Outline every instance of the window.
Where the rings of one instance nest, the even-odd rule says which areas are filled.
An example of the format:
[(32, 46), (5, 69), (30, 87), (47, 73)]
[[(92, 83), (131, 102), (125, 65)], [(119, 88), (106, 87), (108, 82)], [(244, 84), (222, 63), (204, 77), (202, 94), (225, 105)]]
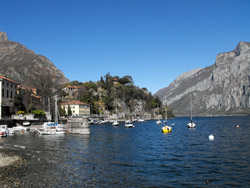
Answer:
[(7, 88), (9, 86), (8, 82), (7, 84)]
[(4, 97), (4, 89), (2, 89), (2, 97)]
[(4, 81), (3, 80), (2, 85), (4, 85)]
[(7, 97), (6, 95), (7, 99), (9, 97), (9, 93), (7, 89)]
[(13, 98), (13, 94), (11, 90), (11, 98)]

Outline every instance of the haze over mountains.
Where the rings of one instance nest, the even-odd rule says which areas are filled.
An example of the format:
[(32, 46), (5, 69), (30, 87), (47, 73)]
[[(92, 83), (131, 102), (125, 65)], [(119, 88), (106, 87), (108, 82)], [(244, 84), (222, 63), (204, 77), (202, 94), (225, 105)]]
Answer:
[(246, 42), (240, 42), (234, 50), (230, 52), (218, 54), (216, 58), (216, 62), (212, 65), (203, 69), (198, 69), (185, 73), (178, 77), (167, 87), (162, 89), (155, 93), (155, 95), (159, 96), (163, 103), (168, 105), (170, 109), (172, 109), (174, 114), (180, 116), (185, 116), (190, 115), (190, 95), (191, 95), (193, 107), (193, 114), (201, 116), (204, 115), (239, 115), (243, 114), (248, 115), (250, 112), (249, 108), (250, 104), (250, 43)]

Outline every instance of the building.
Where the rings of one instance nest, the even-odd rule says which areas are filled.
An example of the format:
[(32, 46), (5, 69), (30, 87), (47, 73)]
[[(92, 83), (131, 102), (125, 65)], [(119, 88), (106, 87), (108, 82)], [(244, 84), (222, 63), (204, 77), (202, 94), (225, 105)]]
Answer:
[(10, 116), (10, 106), (12, 105), (14, 97), (15, 97), (18, 85), (18, 83), (4, 76), (0, 76), (0, 111), (0, 119), (2, 119), (5, 117)]
[(20, 94), (22, 90), (23, 91), (31, 93), (30, 94), (30, 96), (31, 96), (40, 100), (41, 102), (41, 96), (37, 95), (37, 89), (29, 86), (18, 85), (17, 95), (18, 94)]
[(83, 103), (77, 100), (72, 100), (74, 101), (66, 102), (60, 104), (62, 109), (64, 108), (65, 109), (65, 113), (68, 114), (68, 107), (69, 105), (72, 113), (72, 116), (82, 117), (83, 116), (90, 116), (90, 105), (85, 103)]

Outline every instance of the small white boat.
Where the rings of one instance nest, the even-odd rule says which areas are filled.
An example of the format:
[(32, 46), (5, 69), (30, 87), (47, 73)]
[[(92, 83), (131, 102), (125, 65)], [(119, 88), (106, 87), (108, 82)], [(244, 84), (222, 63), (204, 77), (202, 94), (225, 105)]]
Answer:
[(66, 134), (66, 130), (63, 125), (52, 122), (45, 122), (42, 127), (43, 128), (38, 129), (38, 133), (42, 135), (51, 135)]
[(107, 120), (101, 120), (100, 119), (99, 124), (106, 124), (110, 122)]
[(119, 123), (116, 119), (112, 124), (112, 125), (117, 126), (119, 126)]
[(7, 125), (0, 125), (0, 137), (6, 137), (8, 134), (8, 130)]
[(191, 94), (190, 97), (190, 104), (191, 110), (190, 123), (187, 124), (188, 128), (195, 128), (196, 124), (192, 121), (192, 103)]
[(128, 128), (134, 128), (134, 125), (131, 123), (125, 123), (125, 127)]
[(139, 119), (138, 122), (145, 122), (145, 120), (143, 119)]
[(24, 132), (29, 131), (29, 127), (26, 127), (19, 125), (15, 127), (13, 127), (13, 131), (15, 132), (19, 132), (26, 131)]
[(128, 124), (132, 123), (132, 121), (130, 120), (126, 120), (125, 123)]
[(157, 124), (162, 124), (162, 121), (161, 120), (157, 120), (156, 123)]
[(195, 128), (196, 124), (192, 122), (192, 119), (191, 122), (187, 124), (188, 126), (188, 128)]
[(28, 121), (26, 121), (22, 123), (24, 124), (22, 125), (26, 126), (30, 125), (30, 122)]

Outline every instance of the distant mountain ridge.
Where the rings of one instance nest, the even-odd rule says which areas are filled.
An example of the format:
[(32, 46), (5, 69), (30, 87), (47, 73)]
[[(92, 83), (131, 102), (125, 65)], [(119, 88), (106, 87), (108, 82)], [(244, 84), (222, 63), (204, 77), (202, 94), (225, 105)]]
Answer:
[(247, 115), (250, 114), (250, 42), (240, 42), (234, 50), (230, 52), (222, 53), (217, 55), (215, 63), (211, 66), (201, 69), (197, 69), (184, 74), (179, 77), (167, 87), (160, 90), (155, 94), (160, 97), (164, 104), (167, 104), (174, 114), (180, 116), (186, 116), (190, 114), (190, 94), (193, 101), (193, 111), (194, 115), (202, 116), (203, 115), (236, 115), (243, 114)]
[(69, 82), (69, 81), (64, 75), (62, 71), (58, 70), (54, 64), (47, 58), (43, 56), (39, 55), (28, 49), (20, 43), (8, 40), (7, 34), (3, 32), (0, 32), (0, 75), (6, 76), (13, 80), (14, 80), (24, 85), (35, 85), (34, 83), (42, 77), (48, 77), (45, 79), (50, 79), (56, 84), (61, 84)]

